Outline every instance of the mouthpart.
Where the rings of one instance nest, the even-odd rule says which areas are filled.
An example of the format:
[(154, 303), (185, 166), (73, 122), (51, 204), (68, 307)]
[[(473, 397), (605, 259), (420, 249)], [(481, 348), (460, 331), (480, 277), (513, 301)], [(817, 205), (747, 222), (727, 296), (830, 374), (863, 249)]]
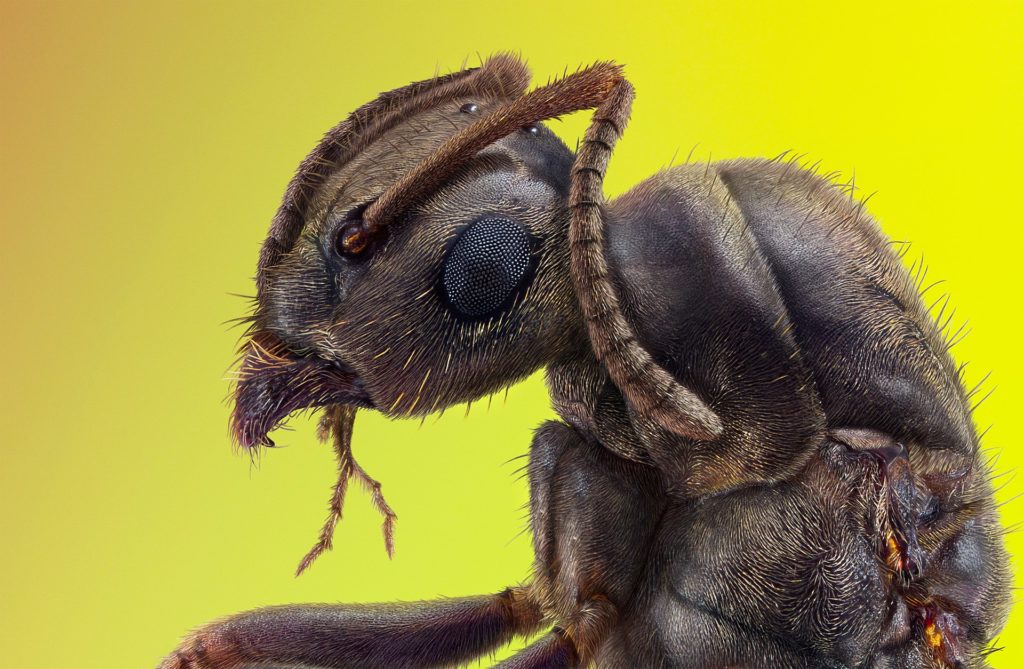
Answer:
[(299, 410), (320, 408), (332, 405), (347, 405), (373, 409), (373, 404), (363, 384), (354, 371), (334, 361), (327, 361), (312, 355), (300, 355), (291, 351), (273, 334), (260, 330), (252, 335), (243, 348), (238, 381), (234, 393), (234, 407), (231, 418), (231, 431), (236, 442), (245, 449), (274, 445), (268, 434), (282, 425), (290, 414)]

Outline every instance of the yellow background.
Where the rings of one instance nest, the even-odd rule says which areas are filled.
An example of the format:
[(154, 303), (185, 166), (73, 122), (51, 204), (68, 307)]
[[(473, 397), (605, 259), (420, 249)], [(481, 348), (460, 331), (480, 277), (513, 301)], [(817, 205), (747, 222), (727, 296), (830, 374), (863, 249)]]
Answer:
[[(1002, 471), (1016, 470), (1024, 460), (1015, 423), (1024, 394), (1020, 344), (1021, 191), (1024, 148), (1024, 3), (834, 3), (827, 7), (727, 2), (644, 8), (639, 2), (425, 3), (112, 5), (31, 3), (4, 7), (0, 16), (0, 212), (0, 348), (3, 352), (0, 481), (0, 652), (5, 667), (151, 668), (187, 628), (222, 614), (265, 604), (318, 600), (404, 600), (495, 591), (528, 575), (530, 546), (523, 509), (527, 483), (516, 476), (534, 426), (551, 414), (539, 377), (513, 390), (508, 399), (417, 424), (363, 415), (356, 426), (355, 451), (398, 512), (397, 557), (386, 560), (375, 514), (362, 491), (353, 490), (334, 550), (299, 580), (291, 575), (324, 518), (334, 467), (329, 449), (316, 443), (310, 420), (300, 420), (255, 467), (232, 450), (226, 431), (226, 376), (238, 335), (223, 322), (244, 313), (246, 302), (230, 293), (251, 293), (257, 249), (293, 168), (327, 128), (377, 93), (503, 48), (522, 51), (539, 80), (597, 58), (623, 61), (639, 92), (632, 123), (614, 160), (608, 189), (614, 194), (697, 145), (694, 158), (771, 155), (790, 148), (856, 179), (888, 234), (915, 242), (907, 263), (924, 253), (932, 272), (974, 331), (955, 351), (974, 383), (991, 370), (996, 392), (975, 414)], [(1024, 663), (1024, 615), (1015, 615), (1001, 639), (1007, 650), (992, 657), (996, 667), (1010, 668)], [(572, 145), (584, 121), (577, 116), (556, 127)], [(1024, 503), (1010, 503), (1003, 511), (1007, 525), (1024, 518)], [(998, 495), (1007, 501), (1023, 487), (1012, 481)], [(1021, 534), (1009, 535), (1011, 552), (1024, 554)]]

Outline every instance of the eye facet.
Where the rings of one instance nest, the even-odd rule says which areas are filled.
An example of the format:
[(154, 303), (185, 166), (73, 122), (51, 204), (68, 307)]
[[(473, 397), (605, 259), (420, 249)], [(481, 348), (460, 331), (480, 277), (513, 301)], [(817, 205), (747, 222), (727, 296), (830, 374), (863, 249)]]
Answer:
[(533, 263), (531, 237), (524, 227), (506, 217), (487, 216), (477, 220), (463, 231), (448, 252), (444, 260), (441, 281), (441, 290), (446, 301), (454, 311), (465, 318), (478, 319), (493, 315), (509, 306), (530, 272)]

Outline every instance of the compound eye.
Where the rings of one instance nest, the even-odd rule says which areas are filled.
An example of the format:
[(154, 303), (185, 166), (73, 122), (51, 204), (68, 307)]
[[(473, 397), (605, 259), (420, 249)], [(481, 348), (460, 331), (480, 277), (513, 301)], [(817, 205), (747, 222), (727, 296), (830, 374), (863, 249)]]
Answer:
[(506, 217), (488, 216), (478, 220), (463, 230), (445, 257), (442, 271), (441, 288), (445, 299), (454, 311), (466, 318), (477, 319), (493, 315), (508, 307), (524, 284), (532, 266), (532, 250), (531, 237), (524, 227)]

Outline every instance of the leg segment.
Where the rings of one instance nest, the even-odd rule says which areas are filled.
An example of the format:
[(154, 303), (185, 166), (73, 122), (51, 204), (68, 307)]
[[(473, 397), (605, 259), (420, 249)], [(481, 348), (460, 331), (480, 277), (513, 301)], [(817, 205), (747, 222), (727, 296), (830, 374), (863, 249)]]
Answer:
[(624, 607), (632, 595), (666, 502), (656, 469), (620, 458), (598, 444), (588, 442), (573, 428), (558, 422), (547, 422), (536, 431), (530, 457), (531, 523), (534, 539), (536, 589), (541, 600), (550, 605), (547, 611), (556, 621), (569, 622), (587, 603), (604, 597), (617, 607)]
[(557, 628), (512, 657), (495, 666), (495, 669), (568, 669), (579, 666), (579, 660), (571, 641), (566, 636), (562, 628)]
[(497, 666), (496, 669), (565, 669), (588, 666), (595, 656), (597, 650), (618, 618), (617, 610), (613, 604), (604, 597), (596, 596), (585, 603), (571, 619), (565, 627), (556, 627), (546, 636)]
[(541, 623), (541, 613), (523, 588), (512, 588), (499, 594), (404, 604), (362, 605), (314, 605), (273, 607), (236, 615), (193, 634), (161, 665), (159, 669), (234, 669), (300, 667), (311, 669), (425, 669), (467, 662), (509, 641), (514, 635), (534, 632)]
[(535, 549), (534, 590), (545, 605), (545, 611), (559, 627), (498, 667), (505, 669), (558, 669), (591, 666), (631, 600), (666, 503), (656, 469), (620, 458), (565, 423), (547, 422), (536, 431), (530, 457), (531, 517)]

